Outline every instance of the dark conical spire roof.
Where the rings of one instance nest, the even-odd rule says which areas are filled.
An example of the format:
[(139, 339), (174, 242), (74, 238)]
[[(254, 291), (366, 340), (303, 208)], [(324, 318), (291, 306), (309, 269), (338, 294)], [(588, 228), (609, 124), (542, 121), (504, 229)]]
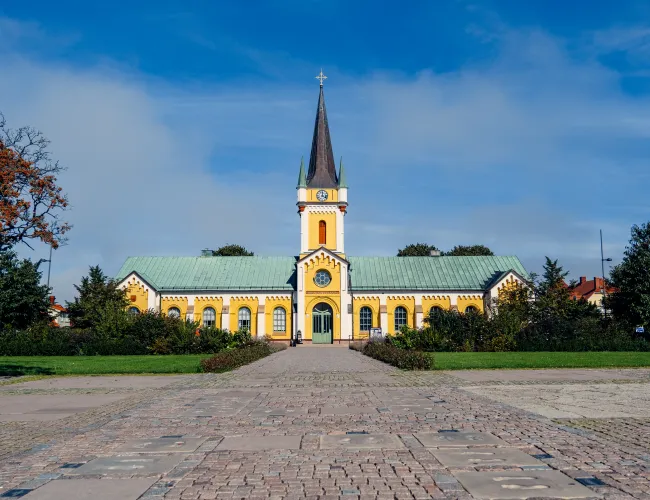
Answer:
[(307, 186), (314, 188), (337, 188), (338, 182), (328, 125), (323, 89), (321, 84), (316, 117), (308, 172), (307, 177)]

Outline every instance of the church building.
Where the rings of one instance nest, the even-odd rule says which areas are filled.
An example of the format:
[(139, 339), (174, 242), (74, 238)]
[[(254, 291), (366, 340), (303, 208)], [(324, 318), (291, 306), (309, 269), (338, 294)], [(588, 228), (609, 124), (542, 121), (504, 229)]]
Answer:
[(266, 257), (262, 256), (218, 257), (207, 255), (192, 257), (128, 257), (116, 277), (130, 301), (129, 312), (135, 315), (149, 309), (199, 322), (202, 326), (234, 330), (247, 329), (255, 336), (287, 341), (300, 333), (304, 342), (329, 343), (367, 338), (371, 329), (380, 328), (383, 334), (397, 332), (402, 325), (421, 327), (426, 316), (438, 308), (466, 313), (470, 311), (485, 311), (497, 298), (500, 290), (514, 282), (525, 282), (528, 274), (516, 256), (353, 257), (345, 252), (345, 221), (348, 211), (348, 189), (343, 164), (336, 170), (321, 80), (310, 158), (307, 172), (301, 161), (297, 186), (297, 210), (300, 221), (299, 252), (294, 256)]

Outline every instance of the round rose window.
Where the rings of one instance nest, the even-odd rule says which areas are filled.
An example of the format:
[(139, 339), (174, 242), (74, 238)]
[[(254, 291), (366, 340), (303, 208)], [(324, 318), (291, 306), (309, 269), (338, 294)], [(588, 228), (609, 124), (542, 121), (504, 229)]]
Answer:
[(324, 287), (330, 284), (331, 280), (331, 276), (329, 272), (325, 270), (319, 270), (315, 275), (314, 280), (315, 284), (320, 287)]

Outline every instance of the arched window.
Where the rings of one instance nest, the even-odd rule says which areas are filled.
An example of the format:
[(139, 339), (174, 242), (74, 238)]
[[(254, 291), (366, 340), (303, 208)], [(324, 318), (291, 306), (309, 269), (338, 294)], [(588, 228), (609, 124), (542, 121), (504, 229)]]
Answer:
[(369, 332), (372, 327), (372, 312), (371, 308), (365, 306), (360, 309), (360, 332)]
[(167, 314), (169, 317), (180, 318), (180, 313), (181, 315), (180, 309), (176, 307), (170, 307), (167, 312)]
[(326, 222), (322, 220), (319, 223), (319, 244), (321, 245), (325, 245), (326, 243)]
[(286, 312), (284, 308), (280, 307), (276, 307), (273, 312), (273, 332), (282, 332), (282, 333), (286, 332)]
[(203, 314), (202, 321), (204, 327), (210, 328), (215, 326), (216, 322), (216, 312), (212, 307), (208, 307), (203, 310)]
[(246, 307), (239, 308), (238, 319), (238, 330), (246, 330), (250, 331), (251, 327), (251, 313), (250, 309)]
[(431, 317), (435, 314), (441, 312), (442, 312), (443, 309), (441, 307), (437, 306), (432, 306), (429, 311), (429, 317)]
[(399, 306), (395, 309), (394, 316), (394, 320), (395, 332), (398, 332), (402, 326), (407, 325), (407, 311), (403, 306)]
[(141, 313), (140, 312), (138, 308), (134, 306), (128, 309), (128, 315), (132, 317), (137, 316)]
[(465, 308), (465, 313), (477, 313), (478, 311), (478, 309), (474, 306), (470, 305)]

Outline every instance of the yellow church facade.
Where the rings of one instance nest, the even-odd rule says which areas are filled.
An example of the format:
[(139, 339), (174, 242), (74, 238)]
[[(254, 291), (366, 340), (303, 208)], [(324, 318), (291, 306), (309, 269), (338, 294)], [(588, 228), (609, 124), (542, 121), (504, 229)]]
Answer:
[(216, 257), (209, 255), (193, 257), (128, 257), (116, 278), (130, 301), (129, 312), (135, 314), (150, 310), (199, 322), (201, 326), (234, 330), (247, 329), (254, 336), (286, 341), (299, 336), (306, 342), (329, 343), (367, 338), (371, 332), (394, 333), (404, 325), (417, 328), (422, 327), (427, 316), (437, 308), (465, 313), (471, 311), (485, 311), (505, 286), (526, 281), (527, 273), (518, 258), (511, 256), (449, 257), (432, 255), (428, 257), (355, 257), (347, 255), (345, 249), (345, 220), (348, 210), (348, 188), (342, 163), (336, 170), (330, 136), (322, 84), (321, 84), (308, 170), (301, 161), (297, 187), (297, 207), (300, 220), (300, 249), (294, 257)]

